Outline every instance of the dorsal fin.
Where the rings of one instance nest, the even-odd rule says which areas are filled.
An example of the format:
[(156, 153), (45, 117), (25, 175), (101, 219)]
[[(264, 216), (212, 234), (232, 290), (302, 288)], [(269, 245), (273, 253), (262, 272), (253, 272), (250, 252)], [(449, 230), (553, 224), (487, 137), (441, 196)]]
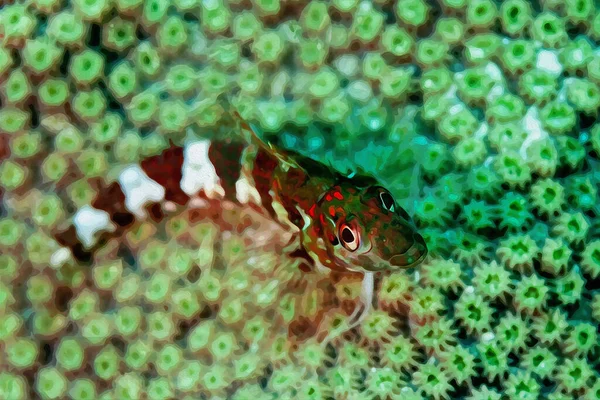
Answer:
[(245, 138), (249, 142), (264, 150), (277, 159), (282, 163), (294, 168), (304, 169), (297, 163), (293, 157), (283, 150), (274, 146), (272, 143), (264, 141), (263, 139), (259, 137), (253, 125), (244, 120), (242, 116), (235, 110), (233, 112), (234, 117), (239, 120), (241, 129), (250, 136)]

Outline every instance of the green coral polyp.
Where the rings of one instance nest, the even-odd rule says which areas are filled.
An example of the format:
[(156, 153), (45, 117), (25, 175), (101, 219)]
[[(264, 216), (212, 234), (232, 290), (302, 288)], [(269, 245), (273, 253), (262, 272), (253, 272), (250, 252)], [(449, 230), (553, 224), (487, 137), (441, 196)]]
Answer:
[(507, 394), (512, 397), (522, 399), (538, 399), (542, 389), (541, 386), (535, 378), (531, 376), (531, 373), (519, 371), (517, 374), (510, 374), (505, 386)]
[(586, 211), (593, 209), (597, 201), (597, 196), (598, 192), (593, 182), (589, 177), (581, 176), (575, 176), (567, 182), (567, 201), (576, 208)]
[(568, 38), (565, 26), (565, 21), (552, 12), (547, 11), (538, 15), (534, 20), (532, 32), (535, 39), (541, 41), (545, 47), (553, 48), (563, 46)]
[(457, 86), (459, 91), (459, 95), (467, 102), (472, 103), (483, 101), (489, 93), (494, 83), (486, 69), (482, 67), (477, 67), (466, 70), (462, 73), (457, 81)]
[(498, 258), (510, 269), (517, 269), (523, 272), (532, 270), (534, 261), (536, 258), (539, 250), (535, 241), (528, 235), (515, 235), (501, 241), (497, 251)]
[(545, 284), (543, 280), (536, 276), (532, 275), (524, 278), (516, 284), (515, 291), (515, 301), (517, 309), (521, 311), (532, 313), (543, 308), (547, 300), (549, 289)]
[(579, 323), (573, 327), (565, 343), (565, 347), (564, 348), (567, 353), (574, 354), (578, 356), (586, 356), (596, 345), (597, 347), (598, 336), (595, 325), (588, 323)]
[(468, 24), (474, 27), (479, 28), (487, 27), (494, 23), (497, 18), (498, 9), (497, 11), (496, 4), (489, 0), (475, 0), (467, 3), (466, 17)]
[(155, 77), (161, 70), (161, 59), (157, 50), (149, 42), (145, 41), (138, 45), (134, 53), (134, 64), (136, 69), (144, 75), (150, 78)]
[(594, 373), (590, 366), (587, 364), (587, 360), (580, 358), (575, 358), (571, 359), (565, 359), (563, 364), (558, 366), (558, 369), (556, 373), (556, 378), (560, 387), (564, 389), (567, 392), (572, 392), (584, 389), (590, 387), (590, 381), (594, 375)]
[(505, 373), (508, 369), (508, 356), (509, 352), (501, 345), (501, 342), (496, 339), (489, 342), (480, 343), (477, 347), (482, 366), (488, 376), (492, 378)]
[(439, 365), (431, 361), (421, 365), (419, 369), (413, 375), (414, 384), (426, 394), (437, 400), (446, 397), (451, 389), (450, 380), (446, 371)]
[(551, 273), (555, 275), (559, 275), (566, 270), (570, 259), (573, 252), (563, 240), (557, 239), (547, 238), (542, 249), (541, 265), (544, 271)]
[(57, 369), (53, 367), (45, 367), (39, 371), (36, 382), (36, 389), (43, 399), (57, 399), (62, 398), (66, 391), (68, 382), (64, 375)]
[(580, 243), (586, 239), (590, 226), (588, 220), (583, 213), (579, 212), (575, 213), (569, 213), (565, 212), (558, 217), (553, 228), (553, 232), (563, 238), (567, 242), (573, 244)]
[(110, 380), (117, 375), (120, 361), (120, 357), (117, 351), (114, 347), (109, 345), (99, 352), (94, 359), (93, 364), (94, 369), (97, 376), (101, 379), (106, 380)]
[(83, 325), (82, 330), (82, 335), (90, 344), (97, 345), (104, 344), (107, 339), (110, 335), (112, 330), (112, 325), (108, 317), (101, 314), (97, 314), (87, 320)]
[(576, 303), (581, 296), (583, 287), (585, 283), (578, 270), (578, 268), (575, 268), (567, 275), (559, 279), (554, 282), (554, 291), (562, 303), (566, 305)]
[(464, 25), (461, 20), (456, 18), (450, 17), (448, 18), (441, 18), (437, 21), (435, 31), (436, 35), (438, 36), (445, 42), (452, 45), (459, 43), (463, 38), (464, 33), (465, 29)]
[(530, 226), (534, 219), (533, 215), (530, 210), (527, 198), (515, 192), (507, 192), (499, 202), (499, 208), (501, 219), (499, 225), (500, 228), (507, 228), (512, 231), (517, 231)]
[(62, 106), (68, 99), (70, 93), (68, 85), (65, 81), (57, 79), (48, 79), (42, 83), (38, 89), (38, 94), (40, 99), (43, 104), (51, 107), (55, 107)]
[[(153, 350), (145, 341), (138, 340), (128, 344), (124, 357), (124, 361), (126, 365), (130, 368), (134, 370), (144, 370), (147, 366), (148, 361)], [(101, 359), (101, 363), (103, 363), (105, 368), (110, 366), (109, 362)]]
[(327, 8), (328, 5), (324, 2), (319, 1), (315, 1), (309, 3), (303, 10), (300, 16), (300, 21), (303, 26), (309, 31), (316, 32), (320, 32), (326, 29), (329, 25), (331, 20), (330, 19)]
[(415, 294), (413, 298), (409, 303), (410, 313), (410, 318), (416, 321), (424, 321), (434, 319), (438, 317), (444, 309), (445, 305), (443, 303), (443, 294), (436, 288), (424, 287), (426, 288), (421, 288), (415, 289)]
[(109, 49), (117, 51), (124, 51), (134, 45), (137, 39), (135, 33), (136, 27), (133, 22), (118, 17), (108, 22), (108, 28), (105, 32), (103, 39), (104, 45)]
[(134, 69), (128, 62), (123, 62), (115, 67), (110, 74), (108, 84), (109, 89), (117, 99), (122, 99), (132, 94), (137, 86), (137, 77)]
[(489, 304), (484, 300), (482, 296), (476, 295), (466, 289), (456, 303), (455, 310), (456, 318), (460, 320), (467, 332), (478, 335), (489, 330), (490, 328), (492, 314), (493, 310)]
[(10, 146), (12, 154), (15, 158), (21, 159), (25, 159), (30, 158), (34, 156), (40, 152), (41, 148), (41, 136), (39, 132), (32, 131), (25, 134), (18, 136), (14, 136), (10, 141)]
[(4, 93), (6, 100), (10, 103), (16, 104), (25, 101), (31, 93), (31, 86), (26, 75), (24, 74), (22, 70), (17, 69), (12, 72), (9, 76), (5, 84)]
[(23, 57), (24, 65), (34, 73), (37, 74), (43, 74), (48, 72), (57, 65), (62, 55), (62, 50), (51, 42), (48, 38), (41, 37), (37, 39), (27, 41), (26, 45), (23, 51)]
[(520, 36), (524, 31), (527, 28), (531, 25), (533, 18), (531, 4), (523, 0), (510, 0), (502, 3), (500, 9), (500, 18), (504, 31), (512, 36)]
[(427, 67), (438, 66), (446, 59), (449, 47), (445, 42), (438, 41), (433, 39), (424, 39), (417, 44), (416, 53), (416, 60), (422, 65)]
[(102, 76), (105, 62), (103, 57), (98, 53), (91, 50), (86, 50), (72, 57), (70, 66), (69, 68), (71, 77), (78, 83), (85, 86), (91, 85), (97, 82)]
[(63, 11), (51, 17), (47, 29), (48, 36), (65, 46), (72, 47), (80, 46), (85, 39), (85, 36), (87, 32), (87, 28), (83, 21), (75, 16), (75, 14), (69, 11)]
[(458, 109), (445, 115), (438, 128), (442, 137), (448, 142), (452, 144), (456, 144), (460, 141), (473, 136), (477, 128), (477, 120), (469, 109), (462, 106), (458, 106)]
[(120, 334), (126, 337), (134, 335), (138, 330), (142, 321), (142, 314), (139, 308), (137, 307), (126, 306), (119, 310), (116, 316), (115, 321), (115, 327)]
[(585, 248), (583, 252), (582, 257), (581, 266), (584, 272), (585, 272), (595, 279), (600, 275), (600, 240), (593, 240), (586, 244)]
[(556, 139), (556, 143), (559, 154), (560, 166), (566, 166), (572, 169), (576, 169), (580, 167), (586, 155), (586, 151), (582, 144), (575, 138), (568, 136), (561, 136)]
[(183, 21), (179, 17), (171, 16), (160, 26), (158, 33), (158, 42), (160, 49), (170, 52), (176, 52), (185, 44), (188, 39), (187, 31)]
[(482, 163), (486, 157), (487, 151), (485, 144), (480, 139), (473, 137), (467, 138), (459, 142), (454, 149), (453, 153), (456, 164), (460, 167), (467, 169)]
[(537, 141), (529, 146), (526, 151), (528, 158), (530, 167), (533, 173), (537, 173), (541, 177), (553, 176), (555, 174), (558, 164), (558, 152), (553, 142), (548, 138)]
[(387, 27), (382, 36), (382, 41), (383, 45), (387, 51), (396, 56), (401, 57), (409, 55), (414, 45), (414, 41), (407, 31), (401, 28), (392, 25)]
[(95, 384), (91, 380), (87, 379), (80, 379), (73, 381), (69, 390), (69, 396), (74, 400), (86, 400), (98, 397), (97, 396), (97, 390)]
[(519, 97), (510, 93), (506, 93), (499, 96), (488, 109), (486, 114), (487, 120), (500, 123), (508, 123), (520, 120), (525, 114), (526, 109), (524, 101)]
[(36, 360), (39, 352), (36, 344), (32, 340), (19, 338), (14, 342), (8, 344), (5, 350), (7, 355), (7, 361), (14, 367), (18, 369), (26, 369), (32, 366)]
[(234, 17), (232, 30), (235, 37), (239, 40), (243, 42), (252, 39), (258, 31), (262, 28), (261, 23), (258, 19), (252, 12), (245, 11), (238, 14)]
[(106, 99), (100, 90), (95, 89), (91, 91), (78, 92), (73, 99), (73, 109), (78, 117), (85, 121), (95, 121), (100, 118), (101, 114), (105, 111), (107, 104)]
[(435, 320), (430, 323), (417, 327), (415, 332), (413, 334), (418, 343), (425, 347), (427, 350), (431, 350), (437, 352), (442, 352), (447, 350), (456, 345), (457, 341), (456, 336), (456, 329), (453, 328), (453, 321), (445, 317), (441, 317), (440, 319)]
[(21, 40), (24, 38), (29, 37), (35, 28), (35, 22), (34, 18), (24, 5), (14, 4), (6, 7), (3, 12), (3, 28), (4, 34), (9, 42)]
[(57, 364), (67, 371), (76, 371), (82, 368), (85, 357), (84, 354), (84, 349), (77, 339), (71, 338), (63, 338), (58, 345), (56, 354), (57, 360)]
[(550, 378), (555, 368), (558, 359), (552, 351), (547, 348), (533, 348), (524, 354), (522, 360), (522, 366), (531, 371), (536, 376), (542, 379)]
[(144, 92), (132, 98), (132, 99), (127, 109), (130, 118), (136, 125), (143, 126), (149, 124), (154, 118), (159, 106), (158, 99), (155, 94), (148, 92)]
[[(532, 74), (537, 77), (538, 70), (532, 69), (534, 67), (536, 60), (536, 50), (533, 44), (529, 41), (517, 39), (510, 42), (504, 47), (501, 59), (501, 61), (504, 66), (510, 73), (515, 74), (530, 71), (531, 74), (523, 77), (522, 80), (523, 88), (522, 92), (524, 92), (528, 89), (533, 91), (531, 84), (538, 84), (538, 81), (532, 79)], [(542, 77), (546, 77), (548, 75), (543, 75), (545, 71), (539, 71)], [(555, 84), (554, 82), (548, 84)]]
[(151, 380), (146, 391), (147, 395), (150, 400), (167, 400), (173, 396), (173, 392), (168, 379), (169, 378), (159, 377)]
[(423, 226), (440, 226), (450, 219), (451, 215), (446, 206), (444, 205), (442, 200), (432, 195), (430, 195), (425, 198), (417, 205), (417, 209), (415, 211), (415, 218), (418, 223)]

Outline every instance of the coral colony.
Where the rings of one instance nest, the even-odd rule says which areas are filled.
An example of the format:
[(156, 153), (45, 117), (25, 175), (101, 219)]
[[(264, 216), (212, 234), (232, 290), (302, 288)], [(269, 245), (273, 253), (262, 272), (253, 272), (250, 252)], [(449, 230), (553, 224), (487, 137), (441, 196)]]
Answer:
[[(147, 400), (402, 399), (534, 400), (600, 399), (600, 204), (597, 193), (600, 180), (600, 8), (594, 0), (372, 0), (25, 0), (0, 3), (0, 399)], [(407, 210), (430, 250), (426, 261), (415, 268), (376, 275), (372, 309), (354, 329), (341, 330), (361, 297), (361, 278), (353, 275), (302, 270), (284, 251), (285, 231), (249, 209), (211, 203), (178, 208), (158, 223), (145, 215), (144, 204), (163, 199), (165, 192), (134, 165), (192, 137), (201, 156), (207, 140), (234, 136), (222, 97), (265, 137), (283, 148), (292, 148), (342, 172), (359, 168), (381, 180)], [(111, 225), (109, 213), (92, 207), (100, 183), (119, 183), (137, 219), (123, 236), (107, 240), (89, 262), (81, 261), (55, 240), (55, 234), (68, 224), (75, 225), (82, 244), (91, 245)], [(181, 188), (190, 192), (216, 179), (210, 167), (199, 175), (185, 170)]]

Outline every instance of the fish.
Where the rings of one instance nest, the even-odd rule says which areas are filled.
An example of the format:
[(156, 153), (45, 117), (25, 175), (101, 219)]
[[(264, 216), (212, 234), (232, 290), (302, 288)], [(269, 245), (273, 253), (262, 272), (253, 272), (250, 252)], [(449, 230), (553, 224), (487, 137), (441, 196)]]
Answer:
[(363, 312), (358, 309), (350, 316), (354, 326), (364, 318), (372, 303), (375, 273), (417, 267), (428, 254), (426, 242), (418, 232), (406, 210), (399, 206), (393, 195), (372, 176), (362, 173), (344, 173), (291, 149), (284, 149), (260, 138), (257, 129), (233, 111), (234, 129), (241, 140), (193, 138), (182, 146), (172, 144), (160, 154), (125, 167), (116, 181), (98, 189), (98, 194), (91, 204), (77, 211), (69, 228), (57, 235), (57, 241), (82, 262), (92, 262), (94, 253), (108, 237), (122, 234), (138, 220), (148, 218), (159, 221), (171, 210), (186, 206), (197, 199), (225, 201), (251, 206), (292, 233), (290, 242), (286, 249), (292, 257), (299, 258), (304, 271), (331, 271), (363, 274), (361, 300)]

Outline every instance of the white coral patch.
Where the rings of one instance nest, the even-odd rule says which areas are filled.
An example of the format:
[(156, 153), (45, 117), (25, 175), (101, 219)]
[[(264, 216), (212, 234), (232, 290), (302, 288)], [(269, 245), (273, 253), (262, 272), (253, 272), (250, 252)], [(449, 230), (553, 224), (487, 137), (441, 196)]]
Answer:
[(139, 165), (131, 165), (122, 171), (119, 177), (119, 183), (125, 196), (125, 205), (128, 210), (139, 218), (144, 218), (146, 214), (144, 207), (147, 203), (154, 202), (161, 202), (165, 196), (165, 188), (161, 185), (149, 178)]
[(373, 95), (371, 86), (366, 82), (362, 80), (358, 80), (351, 82), (348, 86), (346, 90), (349, 96), (358, 101), (363, 102), (368, 101)]
[(487, 136), (489, 129), (489, 127), (487, 123), (485, 122), (483, 122), (479, 127), (476, 132), (475, 131), (474, 137), (478, 139), (483, 139)]
[(250, 202), (260, 205), (262, 200), (258, 191), (248, 180), (245, 176), (241, 176), (235, 183), (236, 193), (236, 197), (239, 202), (243, 204), (247, 204)]
[(58, 268), (65, 264), (69, 259), (71, 257), (71, 253), (69, 249), (65, 247), (61, 247), (61, 248), (55, 251), (52, 255), (50, 259), (50, 266), (54, 268)]
[(527, 112), (522, 121), (523, 128), (527, 134), (527, 136), (521, 147), (519, 151), (521, 157), (525, 160), (527, 160), (527, 150), (531, 145), (537, 141), (544, 139), (548, 136), (547, 132), (543, 128), (541, 122), (539, 118), (539, 113), (537, 107), (530, 107)]
[(491, 79), (495, 81), (495, 82), (499, 82), (503, 80), (503, 75), (502, 71), (498, 65), (492, 62), (488, 62), (485, 67), (485, 71)]
[(166, 201), (163, 205), (163, 209), (168, 212), (175, 212), (177, 209), (177, 204), (171, 201)]
[(505, 93), (505, 88), (503, 76), (501, 69), (495, 63), (489, 62), (485, 67), (485, 71), (488, 75), (495, 83), (486, 97), (486, 101), (489, 103), (493, 103), (500, 96)]
[(491, 341), (495, 339), (495, 337), (494, 333), (490, 332), (486, 332), (481, 336), (482, 342), (486, 343), (490, 343)]
[(180, 185), (182, 190), (191, 197), (196, 194), (203, 189), (207, 197), (214, 198), (216, 193), (224, 197), (224, 191), (220, 184), (220, 180), (214, 166), (209, 158), (210, 140), (200, 140), (188, 144), (185, 148), (184, 157), (184, 161), (182, 169), (182, 179)]
[(557, 53), (554, 51), (546, 50), (542, 50), (538, 52), (536, 63), (536, 68), (550, 73), (554, 75), (559, 76), (562, 72), (563, 68), (559, 61)]
[(503, 85), (496, 83), (492, 88), (486, 97), (487, 102), (492, 103), (499, 97), (505, 93), (505, 89)]
[(343, 75), (348, 78), (350, 78), (354, 76), (358, 73), (360, 61), (358, 57), (354, 55), (348, 54), (344, 54), (336, 59), (334, 62), (336, 69)]
[(86, 205), (79, 209), (75, 215), (73, 221), (76, 231), (77, 236), (85, 247), (91, 247), (94, 243), (96, 233), (97, 233), (103, 230), (108, 230), (113, 227), (110, 221), (110, 217), (108, 213)]

